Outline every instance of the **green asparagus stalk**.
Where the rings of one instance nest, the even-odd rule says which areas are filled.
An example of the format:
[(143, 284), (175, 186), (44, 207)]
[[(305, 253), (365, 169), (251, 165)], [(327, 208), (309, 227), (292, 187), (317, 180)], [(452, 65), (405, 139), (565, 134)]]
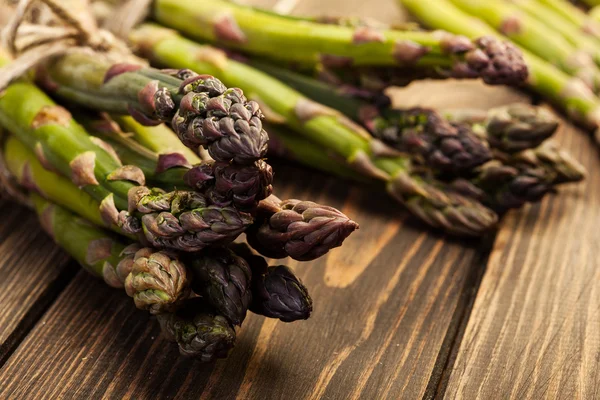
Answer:
[(496, 30), (548, 62), (559, 66), (563, 71), (579, 78), (594, 91), (598, 92), (600, 85), (600, 71), (589, 56), (579, 52), (558, 33), (551, 28), (522, 12), (511, 4), (500, 0), (490, 0), (483, 2), (476, 0), (449, 0), (456, 6), (462, 10), (474, 16), (481, 18)]
[(519, 168), (541, 169), (545, 171), (548, 176), (552, 177), (552, 185), (582, 181), (586, 175), (586, 171), (584, 167), (566, 151), (561, 149), (555, 142), (550, 141), (546, 141), (538, 147), (513, 154), (508, 154), (500, 152), (495, 152), (495, 158), (505, 164)]
[(389, 30), (378, 30), (367, 26), (358, 28), (299, 20), (282, 16), (222, 0), (159, 0), (154, 3), (154, 17), (162, 24), (179, 30), (197, 39), (210, 41), (253, 54), (312, 67), (321, 63), (326, 66), (337, 65), (365, 65), (430, 67), (445, 70), (449, 76), (475, 78), (479, 77), (491, 84), (520, 84), (526, 77), (527, 73), (519, 53), (508, 43), (486, 37), (471, 41), (451, 35), (411, 31)]
[(9, 86), (0, 99), (0, 122), (31, 149), (35, 151), (42, 164), (56, 169), (64, 176), (70, 177), (72, 181), (101, 203), (101, 213), (105, 222), (110, 225), (117, 223), (126, 233), (141, 234), (155, 247), (180, 249), (186, 251), (197, 251), (209, 245), (216, 245), (232, 241), (247, 228), (252, 221), (252, 217), (233, 208), (209, 205), (206, 197), (197, 192), (187, 191), (166, 192), (142, 186), (146, 180), (138, 167), (123, 166), (112, 151), (108, 151), (106, 146), (99, 147), (65, 109), (57, 106), (38, 88), (28, 83), (17, 83)]
[(538, 2), (555, 11), (555, 13), (560, 15), (560, 16), (586, 35), (599, 39), (600, 37), (600, 24), (592, 18), (581, 9), (567, 0), (537, 0)]
[[(45, 169), (34, 153), (13, 136), (9, 136), (5, 141), (2, 151), (4, 160), (7, 168), (18, 184), (28, 190), (37, 193), (45, 198), (62, 207), (66, 208), (87, 220), (98, 226), (105, 226), (100, 211), (100, 204), (86, 192), (79, 189), (67, 178)], [(117, 226), (113, 224), (113, 230), (120, 231)]]
[(482, 139), (464, 129), (460, 131), (452, 126), (433, 110), (415, 108), (407, 110), (396, 110), (385, 107), (380, 108), (358, 99), (338, 88), (282, 68), (264, 63), (251, 62), (252, 65), (277, 78), (314, 100), (339, 110), (350, 118), (363, 124), (370, 131), (372, 135), (398, 150), (412, 154), (417, 158), (424, 161), (427, 165), (444, 173), (459, 175), (470, 172), (474, 168), (491, 159), (491, 153)]
[(130, 114), (144, 125), (157, 125), (163, 122), (170, 122), (182, 142), (196, 152), (199, 146), (205, 146), (213, 159), (222, 162), (233, 162), (246, 165), (262, 159), (267, 149), (267, 133), (262, 129), (261, 114), (257, 103), (247, 101), (241, 90), (234, 88), (228, 89), (218, 80), (210, 76), (197, 74), (188, 70), (169, 71), (164, 73), (153, 69), (126, 64), (108, 64), (91, 55), (71, 54), (60, 58), (46, 68), (41, 79), (49, 91), (82, 105), (104, 111), (120, 114)]
[(547, 6), (538, 0), (510, 0), (516, 7), (541, 23), (546, 25), (561, 35), (573, 46), (591, 57), (597, 65), (600, 64), (600, 42), (596, 39), (586, 34), (575, 25), (558, 13), (552, 8)]
[(316, 259), (328, 252), (330, 247), (338, 247), (351, 232), (359, 227), (355, 224), (351, 224), (347, 217), (339, 211), (331, 207), (320, 205), (311, 201), (290, 200), (282, 201), (272, 195), (262, 203), (258, 214), (263, 214), (247, 232), (247, 239), (250, 245), (263, 255), (272, 258), (284, 258), (290, 256), (296, 260), (305, 261)]
[[(139, 135), (125, 132), (117, 122), (107, 115), (95, 118), (91, 115), (82, 115), (78, 119), (89, 133), (105, 142), (114, 150), (121, 161), (129, 165), (134, 165), (140, 168), (148, 181), (170, 190), (187, 188), (184, 177), (192, 166), (185, 155), (179, 149), (172, 152), (158, 153), (145, 146), (143, 141), (139, 142)], [(121, 117), (129, 120), (127, 126), (139, 132), (153, 130), (159, 127), (145, 127), (128, 117)], [(176, 142), (180, 143), (174, 134), (165, 127), (173, 136)], [(161, 142), (168, 144), (168, 140), (162, 138)], [(200, 161), (192, 152), (194, 159)]]
[(160, 155), (165, 155), (178, 153), (182, 155), (189, 164), (193, 165), (201, 162), (201, 159), (191, 150), (180, 142), (174, 132), (165, 125), (151, 126), (145, 126), (136, 121), (131, 116), (116, 115), (110, 116), (120, 127), (123, 132), (130, 134), (132, 139), (139, 143), (150, 150)]
[(277, 80), (247, 65), (228, 59), (223, 52), (207, 46), (202, 46), (182, 38), (172, 31), (151, 25), (144, 25), (131, 35), (132, 42), (146, 55), (157, 63), (168, 67), (187, 68), (203, 71), (219, 77), (227, 84), (242, 87), (249, 97), (259, 102), (271, 122), (288, 125), (297, 134), (313, 141), (324, 149), (327, 155), (341, 161), (363, 175), (383, 182), (394, 197), (414, 210), (416, 214), (433, 226), (457, 234), (479, 235), (494, 226), (496, 222), (496, 215), (483, 207), (472, 204), (458, 195), (450, 198), (437, 189), (422, 182), (421, 178), (411, 175), (410, 160), (395, 150), (375, 139), (365, 130), (335, 110), (324, 106), (309, 99)]
[[(530, 74), (527, 83), (534, 90), (565, 111), (567, 115), (586, 126), (597, 130), (600, 126), (600, 102), (593, 92), (579, 80), (571, 77), (539, 57), (521, 48)], [(462, 11), (447, 0), (436, 0), (436, 7), (432, 8), (425, 2), (418, 0), (399, 0), (413, 15), (426, 25), (433, 28), (446, 30), (458, 34), (462, 34), (469, 37), (478, 37), (482, 35), (493, 35), (498, 33), (481, 20)], [(597, 141), (600, 141), (600, 134), (597, 134)]]
[(185, 265), (173, 254), (148, 248), (143, 248), (137, 244), (127, 246), (105, 232), (61, 207), (48, 201), (33, 192), (31, 197), (43, 227), (51, 237), (89, 272), (101, 278), (112, 287), (124, 288), (129, 296), (133, 298), (137, 307), (155, 314), (175, 311), (190, 294), (190, 281)]
[[(555, 133), (559, 121), (547, 110), (527, 104), (515, 104), (486, 111), (482, 110), (456, 110), (446, 111), (444, 117), (455, 123), (466, 123), (472, 127), (473, 132), (460, 128), (451, 128), (434, 110), (420, 109), (397, 110), (386, 107), (386, 102), (379, 102), (384, 106), (375, 106), (358, 99), (344, 88), (333, 86), (271, 64), (251, 61), (252, 65), (281, 80), (302, 93), (326, 105), (339, 110), (349, 117), (364, 124), (377, 137), (388, 143), (410, 151), (430, 149), (437, 139), (440, 143), (439, 152), (430, 152), (432, 158), (443, 154), (442, 162), (454, 156), (465, 161), (452, 164), (465, 166), (466, 171), (489, 160), (484, 141), (488, 141), (491, 146), (504, 151), (513, 152), (536, 147)], [(439, 131), (439, 136), (434, 136), (430, 142), (415, 139), (415, 128), (419, 126), (423, 126), (421, 133), (432, 135)], [(455, 139), (461, 141), (461, 151), (451, 150), (457, 146), (445, 151), (444, 143)], [(457, 134), (448, 135), (453, 129)], [(479, 140), (475, 135), (482, 136)], [(418, 139), (423, 139), (423, 134)]]

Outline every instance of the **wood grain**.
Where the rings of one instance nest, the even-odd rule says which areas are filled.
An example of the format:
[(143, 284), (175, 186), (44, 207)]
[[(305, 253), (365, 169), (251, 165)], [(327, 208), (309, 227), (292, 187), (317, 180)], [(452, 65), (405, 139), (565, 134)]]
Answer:
[[(82, 273), (71, 283), (0, 371), (0, 398), (58, 398), (74, 395), (80, 398), (186, 398), (190, 397), (215, 398), (308, 399), (327, 398), (338, 399), (386, 396), (397, 399), (402, 393), (409, 398), (423, 394), (467, 277), (477, 256), (476, 241), (465, 245), (427, 232), (424, 227), (410, 219), (391, 201), (351, 187), (346, 183), (298, 168), (276, 165), (278, 189), (283, 197), (311, 198), (343, 209), (351, 216), (362, 220), (363, 226), (342, 253), (339, 249), (315, 263), (291, 263), (311, 291), (315, 304), (315, 314), (307, 321), (288, 324), (253, 316), (246, 321), (239, 335), (238, 345), (229, 359), (207, 366), (180, 357), (173, 345), (164, 342), (155, 323), (144, 313), (137, 311), (125, 295)], [(360, 259), (364, 264), (352, 272), (352, 279), (339, 272), (332, 274), (338, 261)]]
[(551, 196), (541, 203), (508, 215), (499, 233), (451, 374), (446, 394), (447, 398), (481, 399), (498, 398), (529, 399), (595, 399), (600, 398), (599, 364), (600, 360), (600, 287), (599, 283), (600, 266), (598, 233), (600, 224), (600, 157), (586, 135), (566, 124), (557, 137), (563, 147), (570, 150), (588, 169), (589, 175), (585, 183), (563, 188), (557, 196)]
[(39, 227), (36, 217), (29, 211), (5, 200), (0, 200), (0, 279), (0, 367), (6, 359), (47, 308), (73, 274), (73, 269), (67, 267), (68, 257), (56, 248), (51, 241)]

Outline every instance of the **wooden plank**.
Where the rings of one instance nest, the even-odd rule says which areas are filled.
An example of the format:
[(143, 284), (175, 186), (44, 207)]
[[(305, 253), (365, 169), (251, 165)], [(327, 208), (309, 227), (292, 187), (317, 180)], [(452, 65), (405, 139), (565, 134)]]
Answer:
[(588, 399), (600, 399), (600, 379), (599, 375), (600, 319), (600, 266), (598, 233), (600, 224), (600, 160), (596, 149), (585, 134), (566, 124), (558, 136), (563, 147), (569, 150), (588, 168), (589, 176), (584, 184), (566, 187), (556, 196), (551, 196), (542, 203), (508, 215), (499, 234), (457, 356), (446, 393), (447, 398), (483, 399), (496, 398), (533, 399), (551, 398)]
[(35, 216), (30, 212), (19, 206), (6, 200), (0, 200), (0, 270), (0, 358), (0, 367), (14, 349), (72, 276), (72, 269), (67, 268), (68, 259), (41, 230)]
[(317, 173), (309, 174), (303, 168), (278, 166), (278, 186), (285, 197), (311, 198), (337, 206), (362, 223), (362, 228), (347, 244), (344, 251), (337, 250), (319, 261), (305, 264), (291, 263), (310, 289), (315, 302), (315, 313), (308, 321), (291, 324), (251, 316), (240, 332), (238, 345), (229, 359), (210, 367), (182, 359), (173, 346), (163, 341), (156, 326), (143, 312), (137, 311), (123, 293), (111, 289), (82, 273), (71, 283), (0, 371), (0, 398), (18, 398), (22, 396), (135, 398), (203, 396), (207, 398), (335, 398), (389, 396), (397, 398), (401, 393), (414, 397), (423, 393), (476, 253), (475, 242), (465, 245), (429, 233), (419, 224), (406, 219), (395, 203)]

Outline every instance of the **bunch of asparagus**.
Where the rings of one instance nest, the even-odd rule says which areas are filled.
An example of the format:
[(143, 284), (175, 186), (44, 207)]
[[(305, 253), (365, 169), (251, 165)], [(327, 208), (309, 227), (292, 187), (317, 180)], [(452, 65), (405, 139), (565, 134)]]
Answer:
[[(207, 72), (229, 85), (241, 87), (251, 98), (262, 104), (272, 141), (279, 145), (271, 146), (275, 155), (291, 157), (306, 164), (350, 179), (381, 186), (425, 223), (453, 234), (476, 236), (484, 234), (496, 225), (498, 214), (529, 201), (536, 201), (562, 183), (580, 181), (584, 176), (584, 171), (578, 163), (547, 140), (557, 129), (558, 123), (551, 113), (543, 109), (526, 105), (516, 105), (483, 113), (471, 110), (460, 110), (444, 113), (429, 109), (392, 109), (390, 99), (382, 92), (370, 95), (362, 95), (346, 85), (326, 83), (275, 64), (257, 60), (251, 56), (232, 55), (211, 46), (199, 44), (184, 38), (174, 31), (146, 23), (130, 34), (131, 43), (146, 57), (158, 65), (171, 68), (186, 68)], [(253, 49), (244, 47), (247, 53)]]
[[(251, 251), (246, 243), (233, 243), (242, 233), (259, 253), (272, 258), (292, 258), (302, 261), (314, 260), (339, 245), (359, 226), (338, 210), (309, 201), (279, 199), (272, 194), (273, 171), (265, 159), (268, 137), (262, 126), (262, 114), (257, 103), (246, 99), (241, 89), (225, 87), (218, 79), (186, 70), (162, 71), (122, 64), (108, 66), (92, 56), (71, 55), (60, 58), (40, 70), (40, 82), (55, 93), (77, 101), (79, 105), (95, 107), (86, 111), (66, 105), (79, 113), (75, 117), (34, 84), (24, 80), (12, 84), (0, 95), (0, 125), (11, 134), (3, 143), (3, 162), (17, 184), (28, 194), (45, 230), (84, 267), (113, 287), (123, 288), (139, 308), (156, 315), (166, 336), (178, 343), (181, 353), (207, 362), (226, 355), (235, 342), (235, 326), (241, 325), (248, 311), (287, 322), (309, 318), (313, 303), (305, 287), (291, 269), (283, 265), (269, 267), (265, 259)], [(162, 122), (169, 120), (177, 130), (179, 137)]]
[[(309, 201), (281, 200), (273, 194), (273, 171), (266, 159), (268, 151), (386, 192), (429, 226), (457, 235), (481, 236), (496, 226), (500, 213), (540, 199), (558, 185), (584, 179), (583, 167), (549, 141), (559, 124), (547, 110), (527, 105), (513, 105), (483, 112), (476, 110), (393, 109), (383, 88), (425, 78), (481, 79), (490, 85), (521, 85), (528, 82), (584, 120), (596, 123), (596, 65), (579, 60), (564, 42), (552, 55), (565, 72), (559, 71), (503, 39), (484, 24), (456, 29), (450, 21), (445, 29), (465, 34), (417, 31), (411, 27), (388, 27), (376, 22), (351, 18), (290, 18), (223, 0), (155, 0), (151, 5), (153, 20), (164, 25), (143, 24), (130, 33), (131, 46), (162, 70), (124, 63), (114, 64), (92, 54), (78, 52), (57, 57), (36, 69), (35, 84), (25, 80), (11, 84), (0, 96), (0, 126), (11, 134), (2, 144), (5, 167), (30, 200), (47, 232), (89, 271), (133, 298), (136, 306), (156, 315), (167, 337), (177, 342), (182, 354), (208, 361), (227, 355), (235, 340), (235, 327), (242, 324), (248, 311), (287, 322), (309, 318), (313, 303), (305, 287), (287, 266), (269, 266), (263, 257), (312, 261), (339, 245), (359, 226), (338, 210)], [(226, 48), (222, 49), (183, 38), (178, 32)], [(244, 232), (247, 244), (236, 241)], [(414, 2), (412, 12), (423, 9)], [(10, 62), (0, 55), (0, 65)]]

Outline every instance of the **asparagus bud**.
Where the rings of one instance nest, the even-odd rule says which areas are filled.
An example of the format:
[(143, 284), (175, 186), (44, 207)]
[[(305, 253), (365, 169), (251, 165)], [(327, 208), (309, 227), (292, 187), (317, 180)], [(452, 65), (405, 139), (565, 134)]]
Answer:
[(581, 181), (585, 178), (586, 174), (585, 168), (567, 152), (558, 148), (557, 144), (550, 141), (546, 141), (540, 146), (534, 149), (530, 149), (513, 155), (507, 162), (519, 166), (526, 165), (532, 167), (540, 167), (551, 171), (555, 177), (554, 184), (558, 184)]
[(217, 314), (212, 310), (199, 298), (188, 300), (184, 307), (175, 313), (161, 314), (157, 316), (161, 329), (167, 340), (177, 342), (181, 355), (197, 358), (203, 362), (211, 362), (218, 358), (223, 358), (227, 357), (229, 350), (233, 348), (236, 336), (233, 326), (228, 322), (226, 318)]
[(486, 194), (484, 202), (497, 211), (501, 212), (511, 208), (518, 208), (522, 206), (527, 202), (534, 202), (538, 201), (546, 194), (553, 189), (553, 184), (554, 176), (548, 171), (542, 168), (536, 168), (528, 167), (518, 168), (505, 165), (495, 160), (481, 167), (479, 174), (474, 180), (477, 186), (481, 188)]
[[(137, 307), (141, 309), (145, 309), (154, 314), (173, 311), (180, 307), (181, 303), (190, 296), (190, 279), (186, 267), (174, 254), (164, 251), (159, 251), (149, 248), (142, 248), (134, 254), (131, 270), (125, 281), (125, 289), (128, 295), (133, 298)], [(127, 265), (127, 261), (123, 261), (117, 266), (117, 271)]]
[[(140, 186), (131, 189), (129, 193), (130, 212), (122, 211), (119, 216), (120, 225), (132, 233), (143, 232), (146, 238), (154, 247), (176, 249), (188, 252), (200, 250), (208, 246), (225, 244), (231, 242), (245, 230), (253, 221), (252, 217), (248, 214), (241, 213), (232, 207), (221, 207), (208, 204), (206, 197), (197, 192), (187, 191), (181, 191), (165, 192), (159, 189)], [(134, 216), (139, 214), (143, 215), (139, 219)]]
[(312, 301), (305, 286), (294, 274), (291, 269), (283, 265), (269, 267), (265, 259), (252, 253), (245, 244), (236, 244), (233, 248), (235, 252), (244, 257), (252, 269), (252, 288), (253, 300), (250, 308), (252, 312), (271, 318), (277, 318), (284, 322), (291, 322), (303, 319), (308, 319), (312, 311)]
[(251, 272), (247, 262), (243, 258), (238, 256), (230, 250), (225, 248), (216, 248), (214, 249), (207, 249), (200, 253), (191, 263), (195, 276), (193, 287), (194, 291), (207, 299), (216, 310), (230, 321), (233, 325), (241, 325), (245, 317), (252, 298), (251, 287)]
[(431, 226), (442, 229), (453, 234), (472, 236), (477, 236), (489, 230), (497, 223), (498, 217), (493, 211), (485, 207), (473, 198), (465, 196), (451, 186), (426, 178), (401, 172), (388, 185), (388, 191), (390, 195), (402, 202), (412, 213)]
[(251, 212), (257, 207), (259, 202), (269, 196), (272, 192), (273, 172), (271, 166), (262, 159), (250, 165), (242, 165), (230, 163), (202, 163), (189, 170), (184, 177), (186, 184), (191, 187), (204, 192), (212, 204), (224, 207), (232, 205), (238, 210)]
[(404, 110), (389, 110), (385, 112), (384, 116), (375, 118), (371, 131), (376, 137), (400, 150), (413, 153), (417, 152), (423, 157), (426, 164), (440, 171), (455, 174), (463, 174), (490, 160), (492, 155), (484, 140), (478, 137), (466, 126), (458, 127), (453, 126), (434, 110), (421, 108), (413, 108)]
[(500, 150), (511, 153), (537, 147), (555, 133), (559, 125), (557, 118), (544, 108), (526, 104), (512, 104), (507, 106), (495, 108), (488, 111), (480, 110), (454, 110), (446, 112), (446, 115), (452, 123), (463, 123), (482, 128), (483, 132), (491, 146)]
[(241, 90), (236, 88), (227, 89), (222, 83), (215, 78), (203, 75), (197, 75), (189, 78), (181, 84), (180, 90), (184, 95), (181, 101), (180, 107), (172, 121), (172, 126), (182, 142), (189, 147), (196, 148), (201, 145), (206, 146), (212, 158), (218, 161), (226, 161), (233, 160), (237, 163), (244, 164), (252, 163), (266, 155), (268, 136), (262, 127), (262, 114), (257, 103), (253, 101), (247, 101)]
[(327, 253), (330, 249), (340, 246), (345, 238), (358, 228), (358, 224), (350, 219), (337, 209), (308, 201), (292, 200), (281, 201), (272, 197), (268, 199), (272, 201), (261, 203), (264, 209), (268, 203), (270, 208), (265, 219), (253, 225), (247, 233), (247, 239), (251, 246), (265, 256), (273, 258), (283, 258), (288, 256), (301, 261), (313, 260)]

